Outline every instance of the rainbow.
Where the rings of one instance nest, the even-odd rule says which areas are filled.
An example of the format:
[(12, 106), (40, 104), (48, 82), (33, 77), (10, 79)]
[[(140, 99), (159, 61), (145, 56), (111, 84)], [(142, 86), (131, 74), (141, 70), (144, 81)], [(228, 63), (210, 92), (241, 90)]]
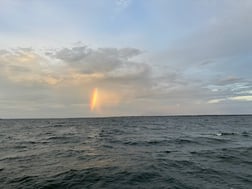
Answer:
[(98, 93), (98, 89), (96, 88), (94, 88), (92, 94), (92, 95), (90, 99), (90, 109), (92, 112), (95, 108), (97, 104)]

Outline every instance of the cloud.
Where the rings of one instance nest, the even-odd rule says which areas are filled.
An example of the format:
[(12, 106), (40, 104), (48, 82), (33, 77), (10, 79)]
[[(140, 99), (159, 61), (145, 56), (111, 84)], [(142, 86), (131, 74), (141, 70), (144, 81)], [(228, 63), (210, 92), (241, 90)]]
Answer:
[(234, 96), (236, 97), (231, 97), (228, 99), (232, 100), (245, 101), (252, 101), (252, 96)]
[(132, 0), (117, 0), (115, 1), (116, 3), (117, 8), (120, 12), (121, 11), (129, 7), (132, 2), (130, 1)]
[(226, 99), (213, 99), (208, 101), (209, 104), (213, 104), (221, 102), (225, 100)]
[[(165, 61), (172, 65), (175, 64), (174, 66), (179, 66), (183, 69), (187, 66), (198, 65), (204, 65), (209, 66), (209, 64), (217, 64), (226, 61), (235, 57), (244, 56), (249, 56), (252, 51), (252, 40), (250, 36), (252, 32), (252, 25), (250, 21), (252, 19), (252, 15), (250, 13), (252, 10), (252, 5), (250, 1), (223, 1), (221, 4), (223, 8), (221, 12), (214, 14), (212, 19), (206, 20), (203, 26), (192, 32), (183, 38), (180, 38), (172, 43), (172, 46), (166, 50), (162, 56)], [(205, 4), (211, 4), (214, 2), (209, 2)]]
[(66, 63), (70, 66), (79, 70), (83, 73), (99, 73), (108, 72), (120, 67), (125, 64), (131, 65), (129, 61), (128, 60), (133, 57), (138, 55), (142, 52), (140, 50), (132, 48), (124, 48), (120, 49), (112, 48), (106, 48), (92, 49), (85, 46), (77, 46), (79, 47), (74, 47), (70, 49), (66, 48), (59, 50), (54, 53), (53, 57), (61, 60)]
[(243, 79), (241, 78), (236, 77), (232, 76), (230, 76), (225, 78), (219, 79), (216, 81), (216, 85), (227, 85), (237, 83), (242, 83), (243, 81)]
[[(38, 108), (39, 106), (43, 107), (46, 101), (52, 103), (47, 107), (58, 107), (63, 105), (74, 108), (76, 104), (83, 104), (78, 108), (83, 108), (87, 115), (91, 114), (88, 110), (90, 92), (94, 87), (98, 87), (102, 94), (103, 103), (102, 107), (107, 109), (122, 101), (127, 102), (129, 101), (150, 86), (151, 68), (148, 64), (134, 60), (135, 57), (141, 54), (140, 50), (132, 48), (124, 48), (120, 49), (112, 48), (104, 48), (94, 49), (84, 46), (77, 46), (79, 47), (65, 48), (54, 50), (45, 50), (45, 52), (39, 52), (33, 49), (27, 49), (19, 48), (8, 50), (2, 50), (0, 57), (1, 74), (0, 81), (1, 88), (6, 88), (0, 97), (0, 101), (7, 103), (11, 103), (11, 101), (18, 101), (17, 106), (25, 103), (29, 106)], [(13, 96), (8, 94), (13, 92)]]
[[(184, 70), (180, 70), (165, 68), (152, 63), (153, 59), (146, 61), (141, 57), (143, 51), (135, 48), (92, 48), (82, 45), (71, 47), (51, 50), (38, 51), (34, 49), (28, 49), (20, 48), (8, 50), (2, 50), (0, 57), (1, 71), (0, 84), (5, 90), (0, 97), (0, 101), (7, 107), (12, 107), (18, 109), (25, 104), (29, 107), (28, 112), (35, 112), (44, 111), (43, 116), (48, 115), (53, 111), (57, 110), (59, 115), (67, 112), (67, 109), (71, 110), (72, 115), (94, 115), (94, 113), (89, 111), (89, 104), (90, 94), (93, 88), (98, 88), (100, 92), (100, 99), (99, 110), (95, 113), (98, 115), (127, 115), (133, 113), (137, 115), (152, 114), (170, 114), (189, 113), (192, 111), (196, 113), (208, 113), (214, 110), (214, 107), (221, 104), (225, 104), (229, 101), (237, 102), (250, 101), (249, 94), (245, 92), (252, 89), (248, 78), (244, 78), (235, 76), (228, 76), (216, 78), (203, 77), (205, 66), (201, 67), (188, 67)], [(143, 108), (146, 106), (150, 108)]]
[[(252, 80), (250, 71), (252, 67), (251, 61), (252, 43), (250, 35), (252, 31), (252, 25), (250, 21), (252, 17), (250, 13), (252, 9), (252, 5), (250, 1), (236, 2), (238, 1), (223, 1), (220, 6), (222, 7), (221, 11), (216, 13), (208, 20), (204, 19), (205, 23), (189, 34), (181, 38), (176, 39), (167, 49), (162, 52), (157, 53), (153, 59), (159, 66), (159, 72), (164, 76), (174, 72), (176, 77), (165, 78), (156, 84), (158, 89), (166, 88), (166, 92), (162, 92), (164, 97), (176, 100), (182, 104), (186, 104), (186, 99), (194, 104), (200, 103), (201, 104), (210, 103), (212, 107), (222, 105), (228, 107), (228, 103), (239, 103), (248, 98), (238, 96), (248, 96), (251, 89), (251, 82)], [(204, 2), (206, 6), (214, 6), (212, 2)], [(209, 109), (210, 105), (203, 105), (201, 109)]]
[(247, 100), (247, 102), (252, 101), (252, 97), (251, 95), (249, 96), (234, 96), (226, 98), (218, 99), (213, 99), (208, 101), (209, 104), (214, 104), (223, 102), (228, 101), (242, 101), (246, 102)]
[(89, 49), (85, 46), (82, 46), (78, 47), (74, 47), (70, 49), (66, 48), (64, 48), (56, 52), (57, 53), (53, 56), (64, 61), (69, 62), (78, 62), (84, 59), (87, 55), (91, 53), (91, 49)]
[[(50, 117), (50, 115), (57, 115), (69, 117), (74, 116), (90, 116), (97, 115), (101, 116), (112, 115), (116, 115), (187, 114), (205, 114), (216, 112), (229, 111), (224, 108), (231, 106), (230, 102), (234, 103), (251, 102), (251, 92), (252, 88), (250, 78), (236, 76), (236, 74), (228, 75), (218, 75), (214, 69), (209, 69), (208, 65), (196, 67), (192, 66), (185, 66), (186, 69), (177, 69), (168, 64), (165, 69), (162, 65), (156, 63), (158, 59), (147, 58), (143, 56), (143, 50), (132, 48), (91, 48), (82, 44), (68, 48), (38, 50), (21, 48), (0, 50), (0, 59), (0, 87), (5, 89), (0, 96), (0, 102), (5, 105), (2, 111), (2, 115), (7, 115), (11, 108), (18, 110), (24, 106), (28, 107), (23, 112), (15, 114), (24, 116), (30, 114), (36, 117), (40, 111), (42, 117)], [(93, 88), (98, 88), (100, 97), (99, 109), (95, 112), (90, 112), (89, 107), (90, 96)], [(247, 109), (246, 105), (241, 105)]]

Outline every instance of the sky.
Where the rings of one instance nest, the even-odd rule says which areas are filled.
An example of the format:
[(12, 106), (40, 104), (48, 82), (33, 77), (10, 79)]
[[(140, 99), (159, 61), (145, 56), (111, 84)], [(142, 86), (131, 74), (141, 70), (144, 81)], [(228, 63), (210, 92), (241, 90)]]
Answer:
[(0, 0), (0, 118), (53, 118), (115, 116), (181, 115), (224, 114), (252, 114), (252, 0), (91, 0)]

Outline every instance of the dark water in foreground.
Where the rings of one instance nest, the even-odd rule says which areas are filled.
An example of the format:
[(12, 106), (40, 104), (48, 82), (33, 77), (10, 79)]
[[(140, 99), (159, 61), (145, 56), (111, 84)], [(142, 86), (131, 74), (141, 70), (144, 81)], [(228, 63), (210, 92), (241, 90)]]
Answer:
[(82, 119), (55, 119), (33, 120), (0, 120), (0, 188), (86, 188), (200, 188), (207, 188), (234, 189), (239, 188), (252, 189), (252, 116), (185, 116), (183, 117), (137, 117)]

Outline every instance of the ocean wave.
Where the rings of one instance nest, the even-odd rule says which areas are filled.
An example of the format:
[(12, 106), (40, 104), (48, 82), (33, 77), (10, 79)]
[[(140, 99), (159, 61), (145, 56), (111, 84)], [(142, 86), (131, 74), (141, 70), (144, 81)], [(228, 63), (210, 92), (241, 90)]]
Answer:
[(80, 119), (36, 120), (5, 120), (4, 124), (0, 124), (0, 188), (7, 189), (18, 188), (22, 189), (71, 188), (76, 189), (81, 188), (163, 188), (180, 189), (187, 188), (191, 189), (216, 188), (239, 188), (250, 189), (252, 185), (252, 130), (251, 126), (252, 116), (243, 117), (237, 116), (188, 116), (186, 117), (155, 117)]
[(50, 177), (28, 176), (27, 175), (6, 181), (6, 185), (16, 188), (32, 188), (47, 189), (51, 188), (55, 189), (70, 188), (82, 189), (83, 188), (137, 188), (178, 188), (192, 188), (186, 184), (182, 181), (174, 177), (167, 175), (163, 175), (159, 173), (152, 170), (146, 171), (148, 170), (129, 171), (131, 170), (120, 170), (114, 167), (108, 167), (104, 168), (93, 168), (82, 170), (71, 170), (64, 172), (58, 174)]

